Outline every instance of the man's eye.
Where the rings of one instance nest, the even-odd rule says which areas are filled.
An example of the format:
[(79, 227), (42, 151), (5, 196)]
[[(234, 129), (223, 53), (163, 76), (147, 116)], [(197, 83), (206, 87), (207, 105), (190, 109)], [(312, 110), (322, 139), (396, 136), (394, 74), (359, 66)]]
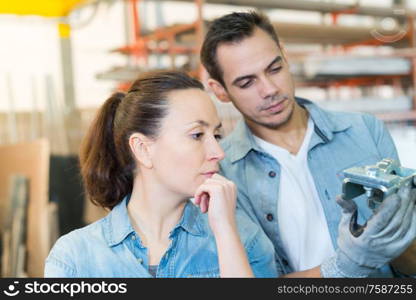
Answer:
[(203, 133), (193, 133), (195, 134), (191, 134), (191, 138), (197, 140), (199, 140), (203, 135)]
[(224, 137), (220, 134), (218, 134), (214, 135), (214, 136), (216, 140), (220, 140)]
[(243, 85), (242, 83), (239, 87), (244, 89), (245, 88), (249, 87), (252, 83), (254, 81), (250, 80), (248, 81), (246, 81)]
[(277, 67), (270, 69), (270, 73), (278, 73), (282, 68), (282, 66), (278, 66), (280, 67)]

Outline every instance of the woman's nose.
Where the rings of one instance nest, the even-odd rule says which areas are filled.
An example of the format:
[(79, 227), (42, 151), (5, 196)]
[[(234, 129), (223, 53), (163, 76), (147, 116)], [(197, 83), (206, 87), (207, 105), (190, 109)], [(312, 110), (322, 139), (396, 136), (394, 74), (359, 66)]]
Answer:
[(214, 138), (213, 139), (209, 146), (208, 156), (208, 160), (212, 160), (215, 159), (219, 161), (223, 159), (225, 156), (225, 154), (223, 150), (218, 141)]

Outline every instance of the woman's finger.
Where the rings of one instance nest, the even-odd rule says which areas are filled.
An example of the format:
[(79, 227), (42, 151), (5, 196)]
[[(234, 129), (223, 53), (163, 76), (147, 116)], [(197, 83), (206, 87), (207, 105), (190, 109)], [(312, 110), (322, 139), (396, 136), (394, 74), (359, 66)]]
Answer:
[(202, 198), (201, 203), (202, 203), (201, 208), (201, 212), (204, 213), (208, 212), (209, 206), (209, 197), (206, 195), (205, 194)]

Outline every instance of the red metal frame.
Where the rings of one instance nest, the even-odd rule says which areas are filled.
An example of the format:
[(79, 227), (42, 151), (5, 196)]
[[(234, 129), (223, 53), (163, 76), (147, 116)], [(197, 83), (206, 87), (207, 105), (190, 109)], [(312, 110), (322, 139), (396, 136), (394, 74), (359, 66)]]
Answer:
[[(202, 44), (204, 33), (204, 24), (202, 16), (202, 7), (205, 0), (195, 0), (197, 11), (197, 20), (190, 24), (182, 24), (163, 28), (159, 28), (149, 34), (143, 35), (141, 33), (141, 27), (139, 17), (139, 0), (129, 0), (130, 9), (133, 22), (132, 26), (133, 42), (129, 44), (112, 51), (132, 56), (136, 58), (136, 63), (142, 63), (148, 68), (149, 55), (154, 54), (168, 54), (171, 58), (171, 68), (175, 69), (175, 59), (178, 54), (198, 55)], [(176, 35), (192, 31), (195, 31), (197, 36), (197, 41), (196, 45), (188, 46), (177, 45), (175, 42)], [(203, 70), (200, 63), (198, 68), (189, 72), (192, 76), (201, 77)], [(121, 83), (117, 88), (124, 90), (128, 88), (130, 83)], [(166, 45), (165, 46), (161, 45), (163, 41)]]
[(335, 11), (330, 13), (332, 20), (332, 24), (335, 25), (338, 23), (338, 18), (340, 15), (347, 14), (356, 14), (358, 10), (358, 7), (353, 7), (345, 10)]
[(329, 87), (333, 86), (337, 87), (346, 86), (350, 87), (365, 86), (380, 85), (384, 84), (397, 85), (397, 80), (402, 79), (410, 75), (408, 74), (404, 74), (400, 75), (387, 75), (367, 76), (355, 77), (335, 79), (331, 80), (319, 81), (314, 81), (302, 82), (297, 86), (308, 87), (312, 86), (325, 87)]
[[(164, 28), (160, 28), (149, 34), (142, 35), (139, 17), (139, 0), (129, 0), (133, 23), (132, 33), (134, 36), (133, 43), (117, 49), (114, 51), (135, 57), (137, 63), (144, 63), (147, 67), (149, 55), (154, 54), (166, 54), (170, 55), (172, 69), (175, 65), (175, 58), (177, 54), (195, 55), (199, 56), (200, 48), (202, 44), (204, 33), (204, 23), (202, 13), (202, 8), (205, 0), (195, 0), (195, 4), (197, 9), (197, 20), (190, 24), (177, 25)], [(314, 81), (299, 83), (299, 86), (316, 86), (330, 88), (337, 88), (343, 86), (353, 87), (372, 86), (386, 84), (392, 85), (396, 88), (400, 88), (400, 83), (404, 77), (411, 76), (413, 88), (413, 106), (412, 111), (404, 113), (397, 113), (380, 115), (382, 119), (391, 121), (396, 120), (400, 121), (407, 120), (416, 120), (416, 56), (410, 57), (412, 63), (412, 70), (411, 74), (393, 75), (363, 76), (345, 79), (341, 78), (325, 82)], [(386, 43), (375, 38), (373, 39), (356, 43), (346, 44), (336, 48), (334, 52), (348, 52), (354, 48), (360, 46), (379, 46)], [(195, 31), (196, 35), (196, 44), (191, 46), (183, 46), (175, 44), (175, 37), (179, 34), (188, 32)], [(414, 20), (413, 16), (409, 16), (407, 20), (409, 25), (407, 33), (404, 38), (408, 40), (412, 48), (416, 48), (416, 34)], [(354, 14), (358, 11), (356, 6), (349, 9), (341, 11), (335, 11), (331, 13), (332, 23), (337, 24), (339, 16), (343, 14)], [(198, 68), (188, 72), (193, 76), (203, 78), (206, 74), (200, 62)], [(118, 88), (127, 89), (130, 83), (121, 83)], [(164, 47), (162, 41), (166, 44)]]

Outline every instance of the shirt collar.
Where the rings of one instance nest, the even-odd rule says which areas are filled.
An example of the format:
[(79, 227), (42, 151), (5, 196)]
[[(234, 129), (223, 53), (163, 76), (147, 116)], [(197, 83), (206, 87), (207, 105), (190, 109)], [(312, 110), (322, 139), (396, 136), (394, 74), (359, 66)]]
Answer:
[[(329, 142), (333, 137), (333, 133), (343, 131), (349, 128), (352, 124), (343, 118), (336, 118), (324, 110), (312, 102), (303, 98), (295, 97), (296, 102), (307, 110), (314, 123), (314, 130), (315, 132), (323, 142)], [(241, 120), (237, 123), (236, 127), (230, 135), (228, 140), (232, 145), (227, 154), (232, 163), (243, 158), (251, 151), (263, 152), (254, 140), (252, 133), (245, 121)]]
[(181, 219), (179, 222), (172, 231), (171, 235), (172, 234), (176, 231), (177, 228), (181, 228), (193, 235), (199, 236), (200, 235), (204, 235), (205, 233), (202, 220), (199, 219), (199, 217), (202, 213), (200, 212), (198, 207), (197, 207), (190, 201), (188, 201), (186, 205)]
[(329, 114), (328, 111), (324, 110), (314, 103), (312, 101), (297, 97), (296, 98), (297, 103), (308, 111), (315, 125), (315, 132), (318, 130), (328, 141), (332, 140), (334, 133), (343, 131), (351, 127), (351, 123), (345, 118), (339, 118), (333, 114)]
[(244, 120), (240, 120), (237, 124), (235, 128), (227, 139), (231, 145), (227, 154), (228, 158), (230, 159), (232, 163), (241, 159), (246, 156), (249, 152), (253, 150), (257, 150), (258, 152), (262, 152), (262, 151), (255, 141), (252, 133)]
[(104, 235), (107, 242), (110, 247), (114, 246), (120, 243), (129, 235), (134, 231), (129, 219), (127, 208), (128, 201), (130, 200), (130, 195), (128, 195), (118, 204), (116, 205), (106, 217), (106, 223), (107, 227), (104, 231)]
[[(107, 225), (104, 231), (104, 235), (107, 242), (110, 247), (114, 246), (120, 243), (134, 231), (129, 218), (127, 208), (128, 201), (130, 200), (130, 195), (127, 195), (119, 204), (118, 203), (106, 217), (107, 220), (106, 225)], [(200, 213), (195, 205), (189, 200), (184, 208), (184, 212), (179, 222), (171, 232), (171, 236), (175, 232), (177, 228), (181, 228), (193, 235), (204, 235), (204, 230), (198, 219)]]

